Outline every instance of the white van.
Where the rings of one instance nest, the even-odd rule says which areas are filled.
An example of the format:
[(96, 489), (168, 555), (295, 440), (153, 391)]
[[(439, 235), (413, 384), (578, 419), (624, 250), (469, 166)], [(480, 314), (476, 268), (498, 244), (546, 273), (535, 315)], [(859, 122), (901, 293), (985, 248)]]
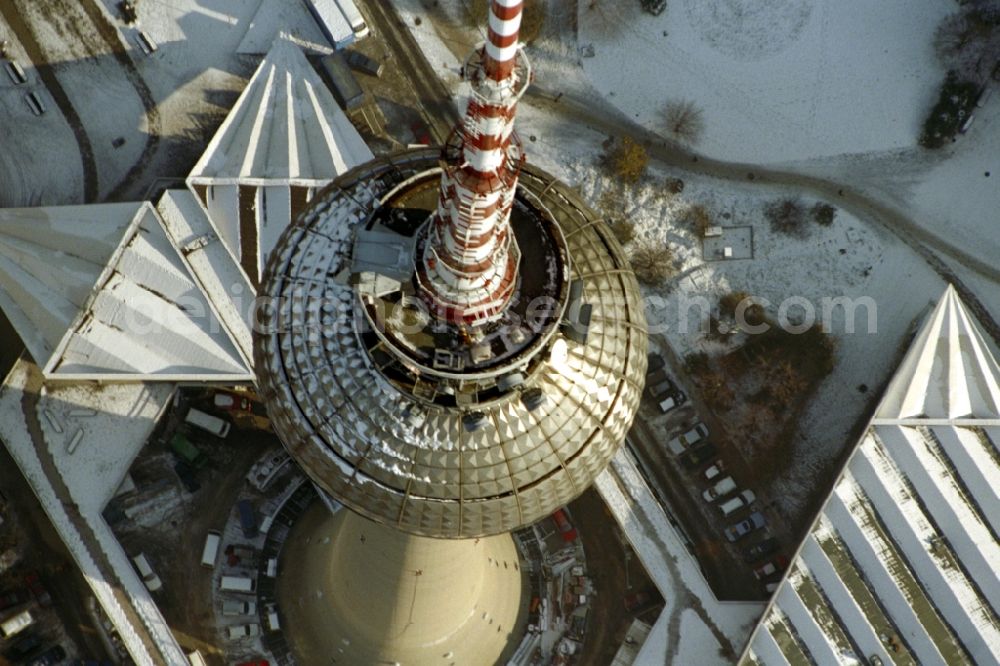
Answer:
[(162, 582), (152, 569), (144, 553), (140, 554), (132, 558), (135, 565), (142, 578), (145, 585), (150, 592), (155, 592), (162, 589)]
[(238, 625), (234, 625), (227, 627), (227, 635), (230, 640), (237, 640), (245, 638), (252, 638), (260, 635), (260, 628), (259, 624), (253, 623), (254, 624)]
[(267, 624), (269, 631), (280, 631), (280, 622), (275, 604), (270, 604), (265, 607)]
[(204, 658), (198, 650), (196, 650), (186, 655), (191, 666), (207, 666), (207, 663)]
[(733, 512), (741, 508), (752, 504), (755, 500), (755, 494), (750, 490), (743, 490), (740, 494), (735, 496), (719, 505), (721, 511), (723, 516), (728, 516)]
[(25, 610), (4, 620), (0, 625), (0, 638), (7, 638), (16, 634), (31, 625), (34, 620), (30, 612)]
[(273, 578), (277, 577), (278, 561), (277, 557), (272, 557), (268, 559), (267, 563), (266, 576)]
[(719, 481), (709, 488), (703, 491), (703, 497), (706, 502), (711, 502), (730, 493), (736, 489), (736, 484), (731, 476), (727, 476)]
[(224, 600), (222, 606), (222, 614), (225, 616), (251, 616), (256, 614), (256, 601)]
[(223, 419), (209, 414), (194, 408), (190, 408), (185, 418), (185, 422), (194, 426), (202, 429), (220, 438), (225, 438), (228, 434), (232, 425)]
[(201, 560), (201, 565), (207, 568), (214, 569), (221, 541), (221, 533), (215, 530), (210, 530), (207, 534)]
[(221, 576), (219, 588), (222, 591), (246, 593), (251, 593), (255, 592), (255, 582), (252, 578), (236, 576)]

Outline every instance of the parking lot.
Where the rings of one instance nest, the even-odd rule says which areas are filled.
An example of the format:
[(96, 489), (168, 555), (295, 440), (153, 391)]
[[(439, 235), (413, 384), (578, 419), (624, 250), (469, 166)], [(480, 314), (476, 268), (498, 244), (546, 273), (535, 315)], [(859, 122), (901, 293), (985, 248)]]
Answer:
[[(264, 453), (281, 447), (273, 433), (255, 428), (253, 413), (236, 414), (215, 406), (210, 395), (194, 391), (183, 394), (179, 404), (169, 411), (130, 470), (131, 483), (110, 503), (105, 515), (130, 558), (143, 554), (162, 587), (151, 593), (184, 649), (200, 651), (210, 665), (230, 663), (221, 650), (220, 625), (230, 624), (242, 618), (226, 616), (225, 622), (215, 622), (222, 606), (216, 607), (213, 591), (217, 586), (217, 573), (199, 563), (208, 530), (219, 530), (224, 536), (218, 559), (230, 572), (244, 566), (255, 570), (260, 560), (257, 552), (224, 553), (228, 545), (248, 543), (239, 534), (238, 517), (234, 528), (233, 517), (240, 492), (254, 492), (245, 475)], [(182, 423), (190, 405), (222, 418), (233, 426), (223, 439)], [(194, 448), (173, 444), (177, 432)], [(254, 655), (251, 645), (247, 645), (247, 657)]]
[(719, 436), (723, 431), (712, 415), (688, 389), (690, 385), (682, 366), (668, 353), (651, 355), (649, 373), (640, 410), (629, 436), (628, 443), (650, 485), (672, 520), (684, 536), (717, 597), (724, 600), (759, 600), (768, 597), (768, 585), (780, 579), (784, 552), (793, 541), (786, 522), (762, 489), (755, 486), (755, 476), (736, 448)]

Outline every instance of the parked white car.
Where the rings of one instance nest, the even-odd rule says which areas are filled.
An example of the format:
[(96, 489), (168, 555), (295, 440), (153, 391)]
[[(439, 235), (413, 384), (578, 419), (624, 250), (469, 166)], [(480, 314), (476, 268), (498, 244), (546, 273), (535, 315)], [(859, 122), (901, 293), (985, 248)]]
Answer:
[(246, 638), (252, 638), (260, 635), (260, 628), (259, 624), (253, 623), (254, 624), (234, 625), (227, 627), (227, 633), (230, 640), (236, 640)]
[(714, 485), (703, 491), (703, 497), (706, 502), (711, 502), (732, 492), (736, 489), (736, 484), (731, 476), (727, 476), (714, 484)]
[(689, 431), (672, 439), (668, 443), (668, 449), (674, 455), (679, 455), (685, 451), (689, 447), (707, 437), (708, 433), (708, 428), (704, 423), (700, 422)]

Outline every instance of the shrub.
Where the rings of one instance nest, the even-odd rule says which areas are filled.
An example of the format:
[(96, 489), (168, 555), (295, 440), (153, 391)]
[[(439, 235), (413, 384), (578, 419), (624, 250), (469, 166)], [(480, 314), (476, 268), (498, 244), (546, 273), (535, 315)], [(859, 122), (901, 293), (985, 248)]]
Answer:
[(704, 129), (703, 111), (690, 100), (680, 100), (667, 103), (665, 110), (665, 123), (667, 131), (677, 141), (688, 144), (694, 144), (698, 142)]
[(610, 159), (614, 173), (624, 181), (630, 183), (635, 183), (643, 176), (648, 163), (648, 154), (644, 147), (629, 137), (625, 137), (617, 142), (611, 152)]
[(834, 220), (836, 213), (836, 208), (828, 203), (818, 202), (811, 208), (811, 214), (815, 222), (823, 226), (831, 226)]
[(960, 80), (954, 71), (949, 71), (942, 86), (938, 101), (925, 121), (919, 141), (920, 145), (929, 149), (939, 149), (955, 136), (968, 114), (972, 112), (979, 86), (970, 81)]
[(740, 303), (749, 298), (749, 294), (744, 291), (735, 291), (722, 295), (719, 300), (719, 313), (728, 318), (735, 318), (736, 310)]
[(709, 356), (704, 352), (693, 352), (685, 357), (684, 361), (685, 367), (688, 373), (694, 376), (702, 376), (707, 374), (712, 371)]
[(672, 177), (666, 179), (664, 184), (668, 192), (673, 195), (680, 194), (684, 189), (685, 185), (683, 179)]
[(687, 218), (695, 234), (700, 238), (704, 237), (709, 227), (712, 226), (712, 218), (706, 207), (700, 203), (692, 206), (688, 209)]
[(609, 225), (612, 232), (620, 244), (624, 246), (631, 242), (635, 237), (635, 231), (634, 224), (628, 220), (620, 219), (613, 219)]
[(638, 280), (648, 286), (659, 286), (673, 274), (672, 252), (668, 245), (646, 241), (635, 245), (630, 255), (630, 259), (633, 270)]

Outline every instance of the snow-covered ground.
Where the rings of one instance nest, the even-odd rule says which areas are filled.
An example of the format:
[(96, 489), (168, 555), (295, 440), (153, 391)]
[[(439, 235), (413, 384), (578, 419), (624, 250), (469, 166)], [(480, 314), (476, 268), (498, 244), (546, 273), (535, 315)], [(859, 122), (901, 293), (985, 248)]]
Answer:
[[(837, 366), (813, 398), (798, 429), (797, 468), (804, 473), (782, 482), (779, 491), (785, 511), (796, 512), (815, 489), (814, 474), (842, 451), (855, 420), (862, 415), (872, 394), (858, 391), (859, 384), (875, 388), (890, 376), (913, 322), (945, 287), (941, 279), (909, 247), (890, 234), (839, 209), (830, 228), (811, 224), (805, 239), (773, 233), (763, 214), (764, 205), (779, 198), (797, 194), (794, 190), (708, 179), (653, 167), (644, 182), (628, 191), (626, 217), (634, 223), (637, 237), (668, 245), (672, 249), (678, 274), (661, 289), (643, 288), (647, 298), (647, 317), (654, 327), (653, 346), (667, 342), (681, 355), (706, 348), (704, 337), (698, 330), (698, 308), (692, 308), (688, 323), (683, 325), (685, 304), (704, 297), (713, 306), (721, 295), (737, 289), (772, 302), (771, 315), (785, 299), (804, 298), (821, 319), (824, 299), (847, 297), (861, 303), (868, 297), (874, 304), (874, 333), (869, 333), (868, 306), (857, 308), (854, 332), (848, 332), (844, 308), (834, 307), (830, 330), (837, 342)], [(602, 192), (619, 185), (595, 164), (603, 136), (580, 126), (567, 126), (559, 117), (522, 104), (517, 121), (521, 135), (536, 138), (526, 144), (529, 160), (579, 188), (590, 202), (599, 202)], [(705, 204), (719, 225), (753, 227), (754, 259), (703, 262), (700, 241), (683, 221), (685, 211), (693, 204)], [(670, 197), (662, 185), (667, 176), (683, 176), (685, 191)]]
[(690, 100), (704, 111), (705, 131), (697, 150), (707, 155), (731, 161), (766, 163), (858, 152), (878, 151), (915, 145), (921, 123), (944, 74), (931, 49), (932, 35), (941, 18), (957, 9), (952, 0), (887, 0), (859, 3), (806, 0), (673, 0), (658, 18), (639, 11), (638, 3), (579, 3), (579, 44), (593, 49), (594, 56), (583, 58), (584, 68), (595, 89), (626, 114), (651, 129), (662, 130), (664, 107), (669, 101)]
[[(25, 84), (15, 85), (5, 72), (0, 78), (0, 178), (0, 207), (35, 205), (50, 205), (79, 202), (83, 196), (83, 173), (81, 160), (76, 157), (76, 144), (73, 132), (63, 116), (55, 108), (55, 103), (45, 88), (22, 46), (17, 40), (8, 38), (14, 32), (0, 15), (0, 32), (8, 42), (9, 58), (24, 69), (27, 80)], [(47, 111), (42, 116), (34, 116), (24, 97), (30, 92), (36, 92)]]

